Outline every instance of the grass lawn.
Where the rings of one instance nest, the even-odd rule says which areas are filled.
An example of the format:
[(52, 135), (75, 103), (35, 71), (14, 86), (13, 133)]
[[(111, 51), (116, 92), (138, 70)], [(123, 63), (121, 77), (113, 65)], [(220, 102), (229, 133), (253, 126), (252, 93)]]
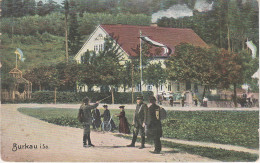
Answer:
[[(192, 111), (188, 112), (180, 111), (168, 111), (168, 118), (163, 121), (163, 137), (173, 138), (196, 141), (212, 142), (216, 143), (225, 144), (237, 145), (255, 149), (259, 149), (259, 135), (258, 137), (259, 111)], [(23, 113), (54, 124), (81, 128), (81, 124), (78, 122), (77, 117), (78, 109), (42, 108), (19, 108), (18, 110)], [(134, 110), (127, 110), (126, 108), (125, 112), (129, 123), (132, 123), (133, 114)], [(120, 110), (110, 110), (112, 116), (114, 114), (119, 114)], [(112, 118), (117, 126), (119, 124), (119, 120), (116, 116)], [(101, 115), (104, 110), (100, 109)]]
[[(173, 143), (174, 142), (161, 141), (163, 147), (167, 147), (172, 148), (172, 150), (166, 153), (177, 153), (180, 151), (184, 151), (188, 153), (202, 156), (221, 161), (230, 162), (250, 162), (255, 161), (257, 160), (259, 156), (257, 154), (253, 154), (242, 152), (231, 151), (222, 149), (210, 148), (206, 147), (192, 146), (183, 144)], [(132, 136), (118, 134), (114, 136), (121, 137), (128, 139), (132, 139)], [(146, 139), (147, 142), (151, 144), (154, 143), (150, 140), (148, 140)], [(136, 141), (141, 142), (141, 140), (139, 137)]]

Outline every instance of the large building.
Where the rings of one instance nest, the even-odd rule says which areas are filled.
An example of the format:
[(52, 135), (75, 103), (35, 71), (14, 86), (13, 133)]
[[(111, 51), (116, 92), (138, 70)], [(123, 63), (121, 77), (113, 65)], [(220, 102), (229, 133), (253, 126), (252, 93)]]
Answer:
[[(97, 52), (103, 50), (104, 47), (105, 37), (117, 38), (115, 40), (120, 47), (120, 49), (123, 55), (123, 60), (126, 61), (138, 56), (136, 50), (140, 43), (140, 31), (142, 34), (142, 36), (146, 36), (155, 41), (166, 46), (171, 49), (169, 53), (165, 55), (163, 47), (152, 48), (151, 53), (153, 53), (153, 57), (150, 62), (156, 62), (161, 61), (163, 64), (165, 59), (174, 53), (175, 46), (179, 45), (181, 43), (188, 43), (196, 46), (205, 47), (209, 46), (191, 29), (158, 27), (153, 25), (151, 26), (142, 26), (124, 25), (118, 24), (120, 25), (99, 25), (84, 44), (80, 51), (76, 54), (75, 59), (78, 63), (82, 63), (81, 59), (84, 54), (87, 50)], [(201, 92), (203, 87), (199, 85), (191, 83), (182, 83), (175, 81), (167, 81), (166, 83), (159, 86), (159, 93), (174, 93), (181, 92), (189, 90), (196, 93)], [(152, 85), (148, 85), (142, 84), (142, 91), (153, 91), (156, 95), (156, 88)], [(135, 87), (135, 92), (140, 91), (140, 84)], [(88, 90), (87, 86), (79, 88), (82, 91), (86, 91)], [(94, 91), (99, 91), (100, 88), (94, 87)], [(123, 91), (119, 87), (119, 91)], [(127, 90), (130, 91), (131, 89)]]

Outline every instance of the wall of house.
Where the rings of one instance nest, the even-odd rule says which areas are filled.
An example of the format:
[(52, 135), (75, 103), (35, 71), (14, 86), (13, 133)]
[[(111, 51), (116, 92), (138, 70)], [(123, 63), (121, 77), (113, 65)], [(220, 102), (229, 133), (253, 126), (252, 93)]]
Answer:
[[(87, 50), (91, 51), (95, 51), (98, 52), (99, 50), (103, 50), (105, 41), (103, 40), (109, 35), (100, 27), (98, 27), (92, 34), (86, 42), (82, 48), (75, 57), (75, 59), (77, 63), (81, 63), (81, 57)], [(171, 81), (167, 81), (166, 83), (159, 86), (158, 91), (159, 94), (163, 93), (182, 93), (182, 92), (186, 91), (186, 83), (182, 83)], [(143, 84), (142, 86), (142, 90), (145, 91), (153, 91), (155, 96), (156, 94), (157, 96), (157, 91), (156, 86)], [(119, 50), (122, 54), (122, 60), (120, 64), (124, 65), (126, 61), (130, 61), (130, 60), (127, 53), (122, 49)], [(153, 58), (149, 63), (153, 64), (161, 62), (162, 64), (162, 68), (166, 68), (165, 63), (164, 65), (165, 58)], [(87, 92), (88, 88), (86, 84), (85, 86), (77, 86), (78, 90), (78, 91)], [(100, 87), (95, 86), (91, 88), (93, 92), (94, 91), (100, 92)], [(198, 90), (198, 94), (203, 92), (203, 86), (197, 86)], [(140, 91), (140, 86), (135, 86), (134, 89), (135, 93)], [(191, 84), (191, 92), (195, 92), (194, 88), (195, 84)], [(120, 92), (124, 92), (124, 89), (125, 88), (122, 87), (118, 88), (119, 93)], [(126, 88), (126, 92), (131, 92), (133, 88), (129, 87), (131, 88)]]
[[(86, 42), (78, 53), (75, 57), (75, 61), (76, 59), (77, 63), (81, 63), (81, 57), (87, 50), (92, 51), (97, 51), (95, 52), (101, 51), (105, 48), (104, 47), (105, 40), (104, 40), (108, 35), (102, 28), (98, 27), (92, 34)], [(123, 65), (126, 61), (130, 60), (128, 58), (128, 55), (122, 50), (124, 49), (120, 49), (119, 51), (122, 55), (121, 62), (119, 63)]]

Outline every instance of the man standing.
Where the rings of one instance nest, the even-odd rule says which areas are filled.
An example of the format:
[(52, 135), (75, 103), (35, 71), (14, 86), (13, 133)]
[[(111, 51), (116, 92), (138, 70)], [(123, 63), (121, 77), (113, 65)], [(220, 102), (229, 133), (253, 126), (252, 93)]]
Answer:
[(156, 98), (153, 96), (152, 96), (149, 98), (150, 106), (148, 107), (147, 116), (145, 123), (147, 127), (147, 130), (146, 135), (148, 139), (150, 139), (154, 140), (155, 149), (150, 153), (159, 154), (161, 150), (161, 144), (160, 137), (162, 137), (162, 127), (160, 117), (160, 106), (156, 105)]
[(88, 97), (87, 97), (83, 99), (83, 103), (80, 107), (83, 111), (83, 123), (82, 121), (83, 127), (83, 147), (87, 147), (87, 145), (86, 141), (88, 140), (88, 146), (93, 146), (93, 147), (95, 146), (91, 143), (90, 134), (90, 126), (92, 123), (92, 117), (91, 110), (96, 108), (99, 104), (99, 101), (97, 101), (94, 105), (90, 105), (90, 101)]
[(141, 147), (138, 149), (142, 149), (145, 148), (145, 131), (144, 133), (145, 120), (147, 109), (148, 109), (146, 104), (144, 103), (143, 102), (143, 96), (138, 96), (137, 98), (137, 102), (136, 109), (134, 113), (133, 120), (133, 125), (134, 127), (133, 132), (133, 136), (132, 141), (130, 145), (127, 145), (127, 147), (135, 147), (135, 143), (137, 138), (138, 133), (140, 132), (141, 138)]
[(100, 126), (102, 122), (101, 121), (101, 117), (99, 109), (95, 108), (92, 112), (93, 122), (92, 121), (93, 129), (98, 129)]

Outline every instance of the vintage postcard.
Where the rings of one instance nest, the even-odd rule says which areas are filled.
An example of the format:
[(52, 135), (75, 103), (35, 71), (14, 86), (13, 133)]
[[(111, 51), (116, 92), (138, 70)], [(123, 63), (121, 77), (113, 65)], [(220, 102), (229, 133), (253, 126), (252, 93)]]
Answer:
[(1, 70), (1, 158), (3, 162), (220, 162), (254, 162), (259, 160), (259, 0), (253, 0), (55, 0), (1, 0), (1, 24), (0, 28)]

